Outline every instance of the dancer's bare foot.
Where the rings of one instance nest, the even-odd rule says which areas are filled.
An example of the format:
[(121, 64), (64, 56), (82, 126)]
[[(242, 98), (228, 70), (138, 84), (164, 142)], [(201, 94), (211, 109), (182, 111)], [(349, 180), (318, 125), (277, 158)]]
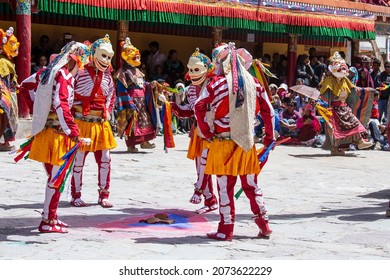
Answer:
[(196, 192), (195, 191), (190, 200), (190, 203), (194, 204), (198, 204), (202, 202), (202, 195), (201, 195)]
[(72, 206), (77, 207), (84, 207), (88, 205), (80, 198), (72, 198), (71, 202), (70, 203)]
[(204, 206), (201, 208), (195, 211), (198, 214), (204, 214), (209, 212), (214, 211), (218, 209), (218, 205), (216, 204), (209, 206)]
[(193, 195), (192, 196), (190, 200), (190, 203), (197, 204), (201, 203), (202, 200), (203, 190), (198, 188), (195, 182), (194, 186), (195, 186)]
[(109, 208), (113, 207), (113, 206), (107, 198), (102, 198), (104, 199), (99, 198), (98, 200), (98, 204), (102, 206), (104, 208)]

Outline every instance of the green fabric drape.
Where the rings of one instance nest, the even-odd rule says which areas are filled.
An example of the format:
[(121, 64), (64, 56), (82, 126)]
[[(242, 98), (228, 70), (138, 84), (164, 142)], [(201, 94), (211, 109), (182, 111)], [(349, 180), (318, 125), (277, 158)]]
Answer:
[(52, 0), (47, 0), (43, 1), (38, 1), (39, 9), (46, 12), (70, 15), (75, 15), (93, 18), (113, 20), (122, 20), (146, 22), (180, 24), (197, 26), (225, 27), (229, 28), (282, 33), (309, 34), (319, 36), (344, 37), (355, 39), (363, 39), (367, 40), (375, 39), (375, 32), (359, 30), (359, 31), (346, 28), (335, 28), (311, 26), (302, 26), (281, 24), (266, 22), (262, 22), (240, 18), (234, 18), (211, 16), (203, 16), (166, 12), (157, 12), (145, 10), (122, 10), (77, 4), (66, 2), (59, 2)]

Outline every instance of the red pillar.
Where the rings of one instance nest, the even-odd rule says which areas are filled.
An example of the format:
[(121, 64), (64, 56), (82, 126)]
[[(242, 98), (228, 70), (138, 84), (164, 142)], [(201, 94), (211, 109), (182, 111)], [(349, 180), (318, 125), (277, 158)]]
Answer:
[[(20, 83), (26, 78), (30, 76), (31, 64), (31, 0), (16, 0), (16, 36), (20, 44), (18, 57), (16, 59), (16, 72), (18, 76), (18, 82)], [(19, 118), (28, 118), (30, 114), (28, 107), (22, 96), (18, 94)]]
[(287, 82), (289, 87), (294, 85), (295, 83), (296, 62), (297, 56), (297, 35), (295, 34), (289, 34), (288, 49), (288, 69), (287, 74), (288, 72)]
[(120, 43), (125, 40), (125, 39), (128, 35), (129, 23), (128, 21), (118, 21), (117, 39), (116, 62), (116, 69), (118, 69), (122, 66), (121, 53), (121, 47)]

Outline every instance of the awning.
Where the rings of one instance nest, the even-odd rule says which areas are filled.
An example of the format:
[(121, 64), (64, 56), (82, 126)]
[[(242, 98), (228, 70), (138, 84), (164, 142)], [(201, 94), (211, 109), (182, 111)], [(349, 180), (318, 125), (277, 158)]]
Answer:
[(224, 27), (234, 29), (244, 29), (256, 31), (300, 34), (304, 35), (309, 34), (314, 36), (344, 37), (364, 40), (375, 39), (375, 18), (364, 18), (351, 16), (304, 12), (243, 3), (221, 1), (167, 0), (40, 0), (38, 4), (38, 9), (44, 12), (78, 16), (97, 19), (114, 20), (124, 20), (138, 22), (160, 23), (212, 27)]

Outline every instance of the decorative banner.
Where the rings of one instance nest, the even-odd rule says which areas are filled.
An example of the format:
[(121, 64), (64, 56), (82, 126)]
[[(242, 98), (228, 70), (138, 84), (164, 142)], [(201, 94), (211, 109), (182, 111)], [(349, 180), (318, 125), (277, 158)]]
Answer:
[(344, 37), (355, 39), (375, 39), (375, 21), (373, 17), (365, 18), (359, 15), (355, 16), (338, 15), (337, 13), (327, 14), (311, 11), (299, 12), (295, 8), (285, 9), (280, 7), (276, 8), (265, 6), (222, 1), (164, 0), (118, 0), (114, 1), (86, 0), (47, 0), (39, 2), (38, 8), (44, 12), (64, 14), (109, 20), (121, 20), (156, 23), (166, 23), (199, 26), (224, 27), (272, 32), (319, 35), (323, 36)]

